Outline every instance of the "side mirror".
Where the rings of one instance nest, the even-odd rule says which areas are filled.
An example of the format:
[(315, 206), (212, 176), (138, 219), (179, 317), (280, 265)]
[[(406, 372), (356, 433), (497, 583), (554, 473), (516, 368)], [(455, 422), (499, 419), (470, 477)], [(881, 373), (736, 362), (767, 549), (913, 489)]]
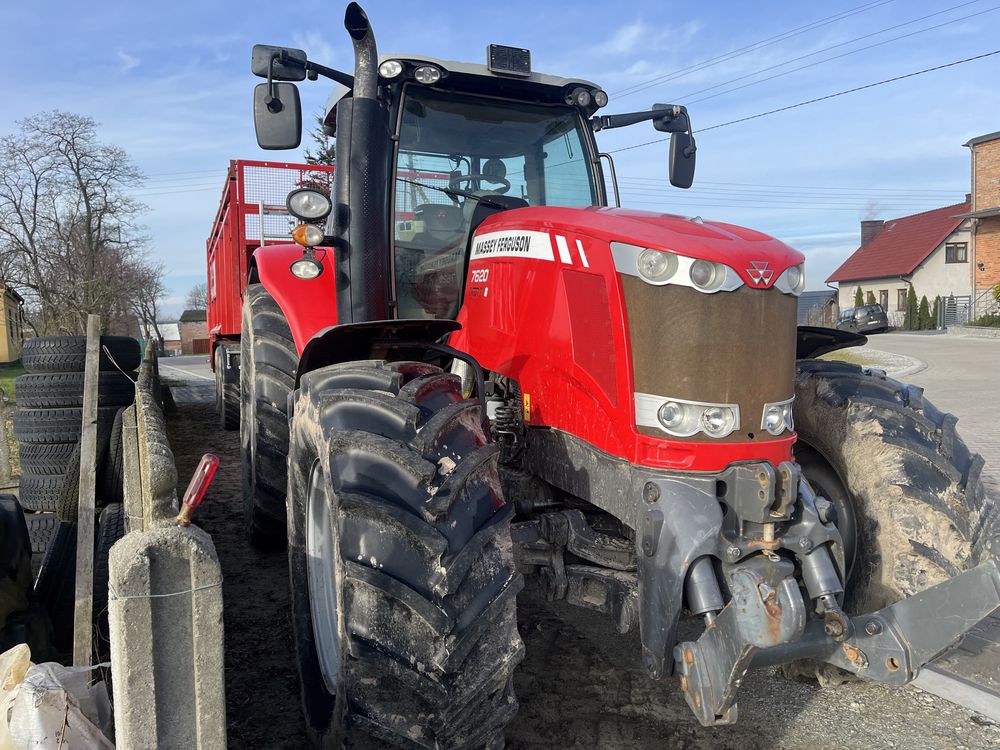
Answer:
[(669, 157), (669, 181), (675, 187), (686, 189), (691, 187), (694, 178), (696, 159), (696, 148), (694, 140), (689, 132), (675, 132), (671, 134)]
[(292, 83), (273, 82), (257, 84), (254, 90), (254, 119), (257, 143), (264, 150), (283, 150), (297, 148), (301, 141), (302, 120), (300, 99), (297, 87)]
[(303, 81), (306, 77), (306, 69), (307, 55), (305, 51), (298, 49), (259, 44), (253, 46), (251, 66), (253, 74), (264, 79), (270, 77), (277, 81)]

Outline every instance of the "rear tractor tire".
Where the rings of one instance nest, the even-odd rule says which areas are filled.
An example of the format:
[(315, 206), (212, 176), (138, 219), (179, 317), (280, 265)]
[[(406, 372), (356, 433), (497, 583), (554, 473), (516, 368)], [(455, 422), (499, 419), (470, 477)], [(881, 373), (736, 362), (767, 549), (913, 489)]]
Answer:
[(320, 747), (337, 747), (356, 732), (367, 734), (381, 746), (448, 750), (503, 747), (503, 729), (517, 710), (511, 677), (525, 650), (517, 632), (515, 599), (524, 582), (514, 567), (509, 528), (514, 506), (504, 502), (497, 472), (497, 453), (482, 425), (479, 400), (463, 398), (460, 379), (430, 365), (412, 362), (356, 362), (330, 366), (305, 374), (295, 396), (290, 438), (288, 531), (293, 613), (304, 711), (311, 739)]
[(264, 549), (280, 549), (285, 543), (285, 502), (287, 478), (288, 423), (287, 418), (288, 398), (293, 386), (298, 356), (286, 318), (274, 299), (261, 284), (249, 284), (244, 297), (241, 340), (240, 405), (241, 460), (245, 521), (248, 537), (254, 546)]
[(1000, 525), (996, 501), (985, 494), (981, 478), (983, 458), (970, 452), (955, 430), (956, 417), (940, 411), (923, 398), (923, 390), (846, 363), (805, 359), (798, 364), (794, 413), (799, 440), (796, 456), (815, 491), (834, 503), (847, 554), (848, 578), (844, 609), (851, 614), (873, 611), (919, 592), (997, 556), (1000, 546)]

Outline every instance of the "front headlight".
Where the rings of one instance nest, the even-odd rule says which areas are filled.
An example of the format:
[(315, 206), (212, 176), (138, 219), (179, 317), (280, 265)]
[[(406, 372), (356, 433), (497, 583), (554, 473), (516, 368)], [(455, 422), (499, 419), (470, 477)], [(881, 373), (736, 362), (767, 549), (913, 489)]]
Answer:
[(635, 400), (637, 425), (661, 429), (668, 434), (677, 437), (690, 437), (702, 432), (712, 438), (724, 438), (738, 430), (740, 425), (739, 406), (735, 404), (715, 404), (663, 397), (650, 394), (636, 393)]
[(290, 213), (301, 220), (311, 222), (322, 220), (330, 213), (332, 206), (330, 198), (317, 190), (310, 188), (300, 188), (291, 192), (286, 199), (286, 206)]
[(771, 434), (777, 436), (786, 431), (794, 431), (793, 405), (794, 397), (785, 401), (765, 404), (762, 415), (761, 428)]
[(775, 282), (774, 286), (782, 292), (788, 294), (798, 296), (804, 291), (805, 283), (804, 264), (800, 264), (788, 268), (781, 274)]

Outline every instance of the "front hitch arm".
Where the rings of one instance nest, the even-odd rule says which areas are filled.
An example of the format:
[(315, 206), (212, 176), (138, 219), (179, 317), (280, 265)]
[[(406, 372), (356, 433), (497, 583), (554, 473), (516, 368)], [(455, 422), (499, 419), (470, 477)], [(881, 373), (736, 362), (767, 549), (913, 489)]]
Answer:
[(764, 581), (764, 591), (779, 608), (768, 613), (761, 592), (760, 575), (730, 575), (734, 597), (697, 642), (681, 643), (675, 651), (681, 675), (681, 688), (690, 707), (704, 726), (733, 723), (737, 718), (736, 691), (748, 668), (786, 663), (798, 659), (820, 659), (868, 680), (901, 686), (914, 679), (922, 667), (953, 644), (1000, 605), (1000, 569), (992, 559), (953, 578), (875, 612), (852, 617), (853, 634), (839, 643), (826, 633), (823, 621), (813, 621), (803, 629), (798, 619), (801, 597), (789, 587), (774, 590)]

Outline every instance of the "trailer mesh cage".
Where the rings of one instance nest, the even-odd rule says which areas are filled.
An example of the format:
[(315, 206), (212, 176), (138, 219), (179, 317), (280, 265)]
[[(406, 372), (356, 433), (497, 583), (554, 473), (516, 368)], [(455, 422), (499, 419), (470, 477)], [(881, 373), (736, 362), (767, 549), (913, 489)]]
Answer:
[[(333, 168), (313, 165), (276, 164), (242, 162), (242, 191), (241, 202), (246, 208), (244, 239), (257, 241), (278, 240), (288, 241), (291, 231), (297, 222), (288, 212), (285, 203), (288, 194), (293, 190), (304, 187), (313, 188), (327, 195), (331, 193)], [(261, 225), (263, 218), (263, 232)]]

